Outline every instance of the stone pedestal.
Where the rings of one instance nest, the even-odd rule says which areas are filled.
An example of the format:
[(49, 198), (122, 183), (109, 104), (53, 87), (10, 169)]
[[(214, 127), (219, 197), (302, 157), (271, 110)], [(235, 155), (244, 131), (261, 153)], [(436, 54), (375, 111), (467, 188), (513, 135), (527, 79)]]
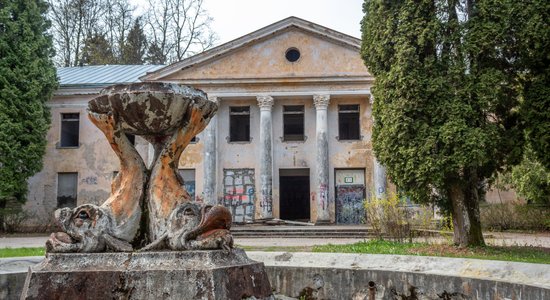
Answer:
[(222, 250), (198, 251), (179, 251), (128, 253), (92, 253), (48, 254), (43, 262), (29, 270), (21, 299), (240, 299), (254, 296), (258, 299), (271, 299), (272, 290), (263, 263), (250, 260), (242, 249), (233, 249), (230, 253)]

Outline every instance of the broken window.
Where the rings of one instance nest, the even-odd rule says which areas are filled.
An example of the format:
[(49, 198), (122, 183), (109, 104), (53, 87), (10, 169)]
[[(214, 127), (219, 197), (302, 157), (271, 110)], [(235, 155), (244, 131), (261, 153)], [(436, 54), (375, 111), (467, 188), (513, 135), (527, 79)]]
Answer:
[(79, 113), (63, 113), (61, 123), (61, 132), (60, 147), (79, 147)]
[(304, 141), (304, 106), (300, 105), (294, 105), (292, 106), (283, 106), (283, 139), (286, 141)]
[(241, 106), (239, 107), (230, 107), (230, 142), (246, 142), (250, 141), (250, 106)]
[(193, 200), (195, 197), (195, 169), (179, 169), (178, 172), (184, 182), (184, 187), (187, 191)]
[(60, 208), (67, 207), (72, 208), (76, 207), (77, 199), (77, 191), (78, 173), (58, 173), (57, 203), (57, 207)]
[(339, 105), (339, 140), (360, 140), (360, 112), (359, 105)]
[(127, 133), (125, 133), (125, 134), (129, 141), (132, 145), (135, 145), (135, 135)]

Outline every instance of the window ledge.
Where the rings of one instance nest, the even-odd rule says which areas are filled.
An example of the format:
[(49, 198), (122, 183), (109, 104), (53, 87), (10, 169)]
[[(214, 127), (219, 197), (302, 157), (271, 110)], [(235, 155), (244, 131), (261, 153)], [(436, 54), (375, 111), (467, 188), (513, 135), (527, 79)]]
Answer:
[(250, 140), (246, 141), (231, 141), (229, 136), (228, 136), (225, 138), (228, 144), (248, 144), (252, 143), (252, 137), (250, 137)]
[(282, 141), (280, 142), (287, 143), (305, 143), (307, 141), (308, 137), (304, 135), (303, 138), (304, 139), (298, 140), (285, 140), (284, 137), (280, 137), (278, 138)]
[(338, 136), (335, 137), (336, 140), (340, 142), (347, 142), (347, 143), (363, 141), (364, 138), (361, 134), (360, 138), (356, 139), (342, 139)]
[(80, 145), (76, 146), (61, 146), (58, 144), (56, 144), (55, 148), (58, 149), (76, 149), (80, 148)]

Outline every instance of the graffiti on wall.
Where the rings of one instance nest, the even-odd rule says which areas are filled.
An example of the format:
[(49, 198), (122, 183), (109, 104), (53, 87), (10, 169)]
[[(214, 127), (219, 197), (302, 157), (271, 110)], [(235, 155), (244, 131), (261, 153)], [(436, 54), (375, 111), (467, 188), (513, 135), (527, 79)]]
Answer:
[(87, 176), (89, 177), (82, 178), (81, 181), (82, 184), (95, 185), (99, 184), (98, 183), (98, 178), (94, 176)]
[(363, 204), (363, 200), (365, 199), (365, 185), (341, 185), (336, 187), (336, 222), (340, 224), (360, 224), (365, 222), (365, 212)]
[(241, 223), (253, 220), (254, 210), (255, 187), (254, 178), (254, 169), (224, 169), (224, 196), (221, 204), (230, 209), (233, 217), (233, 222)]
[(324, 210), (328, 209), (328, 189), (326, 184), (320, 184), (319, 189), (319, 198), (318, 200), (321, 208)]

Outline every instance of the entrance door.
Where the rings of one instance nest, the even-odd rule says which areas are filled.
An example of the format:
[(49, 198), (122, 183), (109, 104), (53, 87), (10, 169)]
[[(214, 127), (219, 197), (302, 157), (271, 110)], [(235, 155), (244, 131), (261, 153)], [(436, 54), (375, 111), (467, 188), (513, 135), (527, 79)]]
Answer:
[(284, 220), (289, 220), (310, 221), (310, 209), (309, 200), (310, 190), (309, 169), (280, 169), (280, 199), (279, 203), (280, 207), (280, 218)]
[(354, 170), (336, 170), (336, 222), (339, 224), (360, 224), (365, 222), (365, 213), (364, 206), (365, 192), (364, 169), (356, 169)]

